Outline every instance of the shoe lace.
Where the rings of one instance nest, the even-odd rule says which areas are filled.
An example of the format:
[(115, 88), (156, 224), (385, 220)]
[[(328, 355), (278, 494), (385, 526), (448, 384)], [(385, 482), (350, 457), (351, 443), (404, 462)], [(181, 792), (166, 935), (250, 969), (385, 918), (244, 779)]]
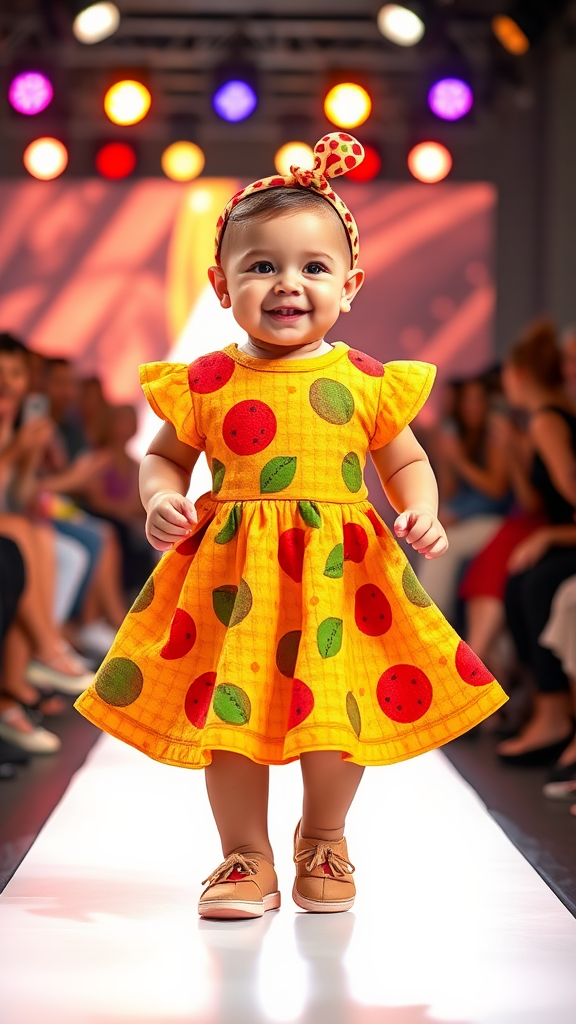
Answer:
[(248, 875), (257, 873), (259, 866), (257, 861), (253, 858), (246, 857), (238, 853), (233, 853), (226, 858), (202, 883), (212, 885), (218, 882), (227, 880), (237, 866)]
[(335, 876), (342, 876), (355, 871), (354, 865), (349, 861), (333, 850), (329, 843), (320, 842), (312, 848), (300, 850), (294, 857), (296, 863), (305, 862), (308, 858), (308, 863), (305, 865), (308, 871), (313, 871), (315, 867), (327, 863)]

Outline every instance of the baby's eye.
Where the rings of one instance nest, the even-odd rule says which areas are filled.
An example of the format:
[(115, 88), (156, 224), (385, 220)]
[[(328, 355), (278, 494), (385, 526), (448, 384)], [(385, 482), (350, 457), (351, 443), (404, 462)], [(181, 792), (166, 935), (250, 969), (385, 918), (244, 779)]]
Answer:
[(267, 274), (274, 273), (274, 268), (272, 264), (268, 261), (261, 261), (251, 267), (252, 271), (258, 274)]
[(327, 273), (327, 269), (321, 264), (317, 262), (311, 262), (304, 267), (304, 272), (309, 274), (316, 275), (323, 273)]

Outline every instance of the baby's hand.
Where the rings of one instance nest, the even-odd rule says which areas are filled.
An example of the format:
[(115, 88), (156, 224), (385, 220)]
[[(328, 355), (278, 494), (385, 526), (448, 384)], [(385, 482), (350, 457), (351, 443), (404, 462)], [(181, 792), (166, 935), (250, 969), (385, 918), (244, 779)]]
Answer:
[(196, 512), (193, 503), (187, 498), (176, 492), (163, 492), (157, 493), (147, 509), (146, 536), (150, 543), (156, 550), (167, 551), (177, 542), (183, 539), (197, 522)]
[(422, 509), (412, 508), (404, 511), (397, 518), (394, 525), (395, 535), (399, 538), (405, 538), (408, 542), (418, 553), (422, 554), (428, 559), (433, 559), (444, 553), (448, 547), (448, 542), (446, 534), (436, 515), (430, 509)]

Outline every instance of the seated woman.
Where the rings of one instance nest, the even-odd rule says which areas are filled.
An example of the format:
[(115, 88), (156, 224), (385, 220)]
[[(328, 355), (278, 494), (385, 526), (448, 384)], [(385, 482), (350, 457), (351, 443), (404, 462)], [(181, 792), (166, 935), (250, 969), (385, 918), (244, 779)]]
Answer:
[(535, 453), (531, 476), (532, 485), (539, 494), (547, 522), (514, 548), (508, 563), (510, 573), (505, 592), (506, 617), (520, 662), (530, 669), (535, 685), (533, 715), (517, 735), (501, 743), (496, 749), (505, 760), (521, 765), (552, 763), (566, 747), (573, 733), (569, 682), (559, 659), (539, 641), (549, 617), (553, 598), (561, 583), (576, 573), (576, 525), (574, 518), (576, 503), (576, 416), (563, 388), (560, 353), (553, 335), (532, 331), (514, 346), (507, 359), (503, 372), (503, 385), (510, 404), (529, 413), (529, 434)]
[(473, 379), (456, 385), (453, 422), (447, 423), (439, 441), (437, 463), (440, 494), (450, 547), (442, 559), (425, 561), (419, 571), (421, 583), (432, 599), (446, 616), (453, 621), (458, 577), (466, 561), (475, 555), (497, 530), (510, 503), (510, 470), (506, 456), (493, 432), (494, 415), (490, 409), (488, 389), (482, 379)]
[[(550, 618), (540, 638), (541, 645), (551, 650), (561, 662), (563, 669), (570, 681), (572, 702), (572, 716), (576, 719), (576, 576), (570, 578), (560, 585), (553, 600)], [(563, 799), (576, 800), (576, 734), (562, 752), (544, 787), (544, 794), (551, 799)], [(571, 808), (572, 814), (576, 815), (576, 801)]]
[(90, 512), (109, 521), (114, 526), (122, 551), (124, 589), (135, 595), (141, 589), (154, 567), (155, 561), (151, 548), (146, 539), (144, 530), (146, 515), (140, 499), (138, 481), (139, 464), (126, 452), (127, 444), (136, 433), (137, 425), (136, 411), (132, 405), (109, 406), (106, 425), (101, 432), (101, 443), (110, 459), (100, 472), (94, 474), (85, 489), (83, 502)]

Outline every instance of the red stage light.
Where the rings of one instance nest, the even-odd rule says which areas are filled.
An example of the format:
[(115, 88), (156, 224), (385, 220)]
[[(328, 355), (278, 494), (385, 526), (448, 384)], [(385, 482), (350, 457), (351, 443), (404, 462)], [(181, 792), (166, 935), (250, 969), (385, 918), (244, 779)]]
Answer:
[(365, 155), (364, 159), (358, 166), (347, 172), (346, 179), (356, 182), (366, 182), (371, 180), (377, 176), (380, 171), (382, 164), (381, 156), (375, 147), (368, 145), (364, 145)]
[(136, 166), (137, 161), (136, 154), (132, 146), (123, 142), (113, 142), (104, 145), (96, 154), (95, 163), (98, 172), (104, 177), (109, 179), (118, 180), (126, 177), (132, 173)]

